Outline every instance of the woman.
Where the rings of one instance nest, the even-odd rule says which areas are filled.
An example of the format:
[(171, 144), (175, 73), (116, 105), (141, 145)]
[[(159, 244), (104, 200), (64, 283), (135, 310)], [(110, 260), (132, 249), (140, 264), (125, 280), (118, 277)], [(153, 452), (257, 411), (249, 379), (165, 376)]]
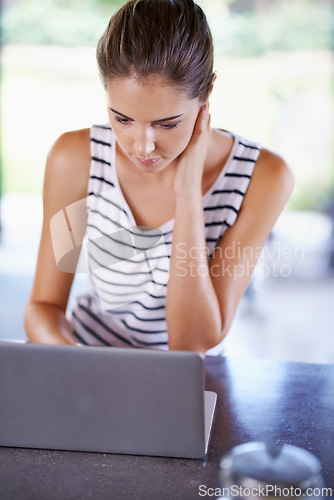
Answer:
[[(54, 344), (83, 344), (137, 347), (196, 351), (203, 354), (223, 341), (229, 329), (239, 301), (246, 289), (259, 252), (291, 193), (293, 182), (290, 170), (281, 157), (237, 135), (210, 127), (209, 98), (214, 83), (212, 38), (204, 13), (192, 0), (130, 0), (111, 20), (97, 47), (99, 69), (106, 91), (110, 124), (63, 134), (53, 146), (47, 160), (44, 189), (44, 221), (35, 280), (25, 315), (25, 326), (30, 341)], [(90, 279), (88, 289), (77, 301), (70, 319), (64, 317), (82, 240), (87, 248)]]

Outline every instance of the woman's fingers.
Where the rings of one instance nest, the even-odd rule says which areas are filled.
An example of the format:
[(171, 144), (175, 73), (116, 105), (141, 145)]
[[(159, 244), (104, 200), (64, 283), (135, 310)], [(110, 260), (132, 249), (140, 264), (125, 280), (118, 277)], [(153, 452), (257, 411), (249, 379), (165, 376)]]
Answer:
[(186, 148), (179, 158), (178, 163), (177, 175), (175, 176), (174, 185), (174, 189), (175, 193), (183, 193), (183, 196), (187, 191), (191, 192), (198, 191), (198, 188), (201, 188), (204, 164), (206, 159), (210, 124), (210, 116), (208, 110), (208, 105), (205, 105), (200, 108), (195, 124), (192, 136)]
[(210, 128), (211, 118), (211, 116), (208, 111), (208, 117), (207, 126), (207, 130), (211, 129)]
[(199, 132), (201, 133), (206, 130), (207, 126), (209, 113), (208, 112), (209, 107), (208, 104), (206, 104), (201, 107), (197, 122), (199, 126)]
[(191, 146), (191, 144), (196, 144), (201, 138), (204, 132), (205, 132), (209, 129), (209, 125), (210, 117), (208, 110), (208, 106), (207, 104), (203, 106), (202, 106), (199, 111), (193, 132), (192, 137), (190, 141), (189, 146)]

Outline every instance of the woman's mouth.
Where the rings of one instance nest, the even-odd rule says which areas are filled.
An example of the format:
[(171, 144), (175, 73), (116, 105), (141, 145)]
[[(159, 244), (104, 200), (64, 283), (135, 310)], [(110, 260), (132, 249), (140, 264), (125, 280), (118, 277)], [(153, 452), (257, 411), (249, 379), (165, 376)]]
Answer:
[(136, 160), (144, 166), (152, 166), (156, 164), (161, 158), (162, 157), (155, 158), (151, 158), (145, 159), (137, 157), (136, 156)]

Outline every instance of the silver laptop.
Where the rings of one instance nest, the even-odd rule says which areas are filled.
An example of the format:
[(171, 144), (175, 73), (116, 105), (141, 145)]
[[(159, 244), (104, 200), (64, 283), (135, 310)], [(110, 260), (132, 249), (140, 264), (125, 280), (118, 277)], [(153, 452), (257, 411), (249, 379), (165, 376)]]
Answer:
[(217, 396), (214, 392), (204, 391), (203, 360), (198, 354), (189, 352), (95, 347), (56, 346), (0, 342), (0, 446), (6, 446), (126, 454), (190, 458), (202, 458), (207, 452)]

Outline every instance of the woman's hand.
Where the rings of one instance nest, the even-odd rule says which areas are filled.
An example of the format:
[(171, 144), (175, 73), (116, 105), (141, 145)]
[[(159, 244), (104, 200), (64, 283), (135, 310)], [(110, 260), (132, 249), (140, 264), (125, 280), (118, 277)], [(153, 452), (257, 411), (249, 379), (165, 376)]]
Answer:
[(207, 104), (202, 106), (198, 114), (192, 136), (188, 145), (182, 154), (178, 158), (177, 168), (174, 180), (174, 192), (176, 196), (186, 196), (201, 193), (202, 180), (205, 160), (206, 160), (210, 126), (210, 117)]

